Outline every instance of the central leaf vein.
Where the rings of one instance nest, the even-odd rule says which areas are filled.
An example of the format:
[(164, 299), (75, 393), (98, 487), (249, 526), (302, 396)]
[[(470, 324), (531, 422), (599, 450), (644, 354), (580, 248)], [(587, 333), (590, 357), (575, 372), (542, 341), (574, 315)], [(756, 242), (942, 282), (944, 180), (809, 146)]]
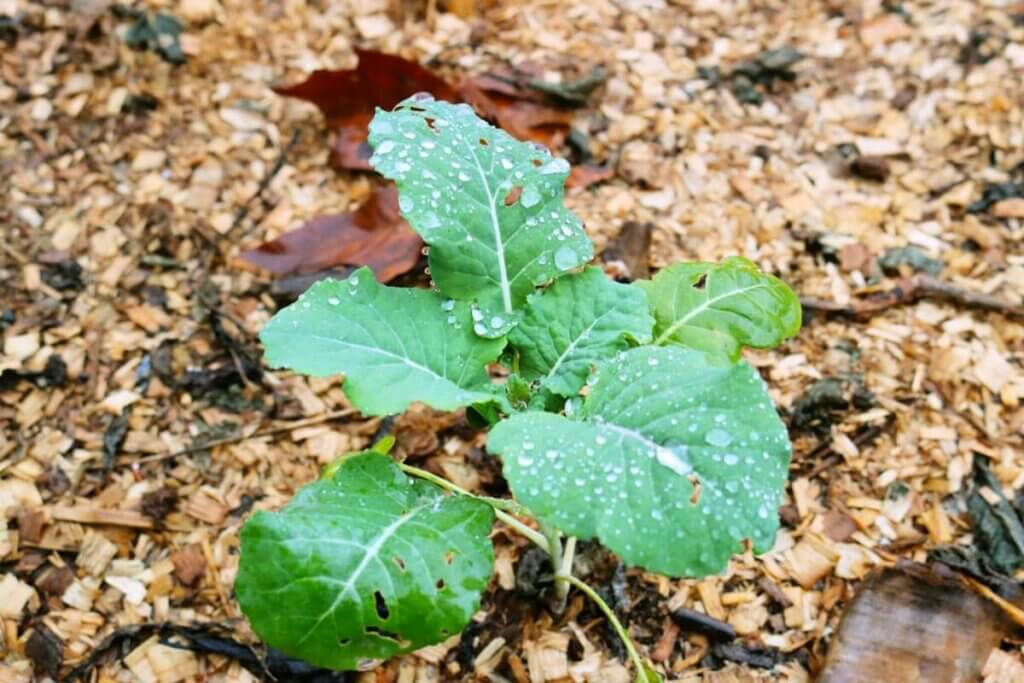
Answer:
[(661, 345), (665, 340), (669, 338), (681, 327), (697, 315), (711, 307), (716, 302), (751, 291), (758, 289), (765, 289), (768, 287), (763, 284), (756, 284), (742, 289), (729, 291), (715, 297), (711, 297), (707, 299), (671, 325), (654, 341), (654, 345)]

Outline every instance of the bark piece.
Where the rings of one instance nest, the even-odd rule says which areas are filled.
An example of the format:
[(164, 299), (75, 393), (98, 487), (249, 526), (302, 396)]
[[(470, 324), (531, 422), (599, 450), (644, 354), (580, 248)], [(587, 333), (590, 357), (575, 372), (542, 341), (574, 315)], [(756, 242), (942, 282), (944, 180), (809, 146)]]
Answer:
[(888, 568), (868, 580), (847, 608), (829, 652), (819, 683), (874, 683), (878, 681), (918, 681), (923, 682), (978, 681), (989, 654), (1007, 633), (1008, 625), (998, 608), (975, 594), (924, 569), (912, 573)]

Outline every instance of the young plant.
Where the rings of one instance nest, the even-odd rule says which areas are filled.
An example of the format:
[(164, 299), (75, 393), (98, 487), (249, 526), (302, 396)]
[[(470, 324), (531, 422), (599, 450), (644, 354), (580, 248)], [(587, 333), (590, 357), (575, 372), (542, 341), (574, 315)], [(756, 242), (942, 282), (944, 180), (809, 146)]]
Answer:
[[(378, 111), (370, 126), (371, 165), (398, 184), (402, 214), (430, 247), (429, 264), (435, 290), (382, 287), (367, 268), (356, 271), (346, 281), (320, 281), (268, 323), (261, 334), (270, 364), (317, 376), (343, 374), (346, 397), (366, 415), (395, 415), (417, 401), (445, 411), (462, 408), (491, 427), (486, 448), (500, 459), (514, 499), (477, 497), (428, 472), (393, 461), (386, 448), (343, 456), (279, 512), (257, 512), (243, 528), (236, 592), (255, 632), (281, 651), (327, 668), (351, 669), (446, 639), (469, 623), (492, 573), (491, 525), (496, 517), (551, 553), (558, 596), (574, 585), (598, 603), (625, 642), (640, 681), (654, 681), (617, 619), (596, 593), (571, 573), (575, 539), (597, 539), (628, 564), (672, 576), (703, 576), (721, 571), (748, 538), (757, 552), (771, 548), (791, 447), (761, 377), (739, 357), (743, 347), (771, 348), (800, 329), (800, 302), (786, 285), (742, 258), (670, 266), (648, 281), (620, 285), (586, 264), (594, 252), (579, 220), (562, 202), (568, 164), (536, 146), (521, 143), (477, 118), (471, 108), (413, 96), (390, 112)], [(491, 373), (495, 361), (507, 372)]]

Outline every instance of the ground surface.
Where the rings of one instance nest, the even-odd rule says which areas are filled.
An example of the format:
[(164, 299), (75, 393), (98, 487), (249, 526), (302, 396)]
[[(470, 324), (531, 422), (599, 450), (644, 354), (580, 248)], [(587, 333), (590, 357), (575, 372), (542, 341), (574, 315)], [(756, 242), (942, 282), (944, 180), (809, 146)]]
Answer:
[[(239, 529), (251, 508), (276, 508), (338, 453), (365, 446), (382, 425), (351, 415), (336, 383), (259, 370), (257, 332), (276, 308), (268, 275), (244, 270), (233, 261), (240, 248), (281, 234), (322, 213), (354, 207), (371, 189), (367, 177), (329, 169), (321, 118), (311, 106), (274, 95), (268, 83), (298, 80), (312, 69), (351, 67), (353, 45), (401, 53), (451, 76), (529, 60), (568, 80), (603, 64), (610, 77), (576, 116), (596, 158), (617, 165), (613, 180), (568, 194), (600, 250), (630, 221), (654, 223), (649, 265), (743, 254), (788, 281), (814, 308), (855, 307), (873, 291), (890, 291), (910, 269), (881, 271), (875, 258), (908, 245), (934, 261), (934, 277), (964, 290), (1016, 303), (1024, 296), (1021, 200), (966, 210), (992, 184), (1020, 181), (1024, 150), (1024, 7), (994, 0), (925, 2), (660, 2), (512, 3), (462, 19), (449, 14), (387, 19), (383, 2), (149, 2), (185, 20), (182, 66), (127, 47), (118, 34), (128, 25), (99, 0), (72, 3), (0, 0), (0, 56), (0, 267), (4, 378), (0, 391), (0, 535), (1, 680), (30, 680), (31, 661), (61, 681), (115, 631), (122, 636), (90, 674), (98, 680), (253, 680), (235, 657), (199, 655), (158, 645), (152, 624), (199, 625), (202, 637), (254, 641), (232, 598)], [(685, 582), (621, 571), (591, 551), (592, 581), (607, 590), (648, 655), (676, 680), (803, 680), (818, 667), (857, 582), (876, 566), (925, 557), (931, 547), (969, 540), (958, 503), (976, 458), (985, 458), (1008, 493), (1024, 482), (1022, 328), (1007, 312), (985, 310), (961, 293), (948, 301), (926, 294), (891, 298), (857, 318), (811, 309), (801, 336), (776, 352), (748, 355), (766, 377), (792, 430), (796, 455), (777, 549), (763, 558), (737, 557), (724, 576)], [(475, 674), (495, 680), (627, 680), (613, 636), (579, 597), (555, 620), (531, 587), (540, 573), (521, 540), (497, 532), (498, 575), (468, 635), (359, 677), (367, 681), (461, 680)], [(460, 422), (414, 411), (394, 424), (400, 452), (470, 488), (500, 491), (497, 468), (480, 449), (483, 439)], [(801, 50), (793, 81), (777, 78), (758, 105), (733, 70), (768, 48)], [(682, 606), (726, 621), (740, 634), (734, 648), (711, 648), (705, 636), (679, 631), (668, 612)]]

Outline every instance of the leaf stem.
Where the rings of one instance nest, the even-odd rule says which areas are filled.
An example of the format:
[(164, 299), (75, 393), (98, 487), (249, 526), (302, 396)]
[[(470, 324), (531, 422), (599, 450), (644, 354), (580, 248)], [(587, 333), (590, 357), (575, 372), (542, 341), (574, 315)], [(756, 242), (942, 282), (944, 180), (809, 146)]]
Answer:
[(556, 585), (570, 585), (579, 589), (603, 612), (622, 641), (637, 671), (637, 680), (641, 683), (655, 683), (648, 679), (646, 669), (628, 633), (606, 602), (587, 584), (571, 574), (573, 556), (575, 552), (576, 537), (569, 537), (566, 541), (565, 554), (562, 553), (561, 532), (538, 521), (543, 533), (534, 530), (509, 513), (526, 514), (525, 509), (515, 501), (475, 495), (453, 483), (428, 471), (402, 463), (398, 463), (401, 470), (408, 474), (431, 482), (445, 490), (479, 500), (491, 506), (497, 518), (545, 551), (552, 557), (552, 564), (556, 570), (555, 579)]
[(556, 592), (556, 600), (553, 606), (555, 612), (559, 614), (564, 610), (564, 597), (568, 595), (569, 584), (559, 577), (561, 572), (562, 552), (561, 531), (538, 520), (540, 529), (547, 541), (547, 546), (554, 577)]
[(646, 668), (629, 635), (610, 607), (593, 588), (578, 578), (570, 574), (561, 574), (557, 577), (572, 585), (582, 592), (603, 612), (622, 641), (637, 672), (637, 680), (646, 683), (654, 683), (648, 680)]
[(515, 514), (525, 515), (525, 509), (515, 501), (476, 495), (449, 481), (428, 471), (403, 463), (398, 463), (399, 468), (406, 473), (430, 482), (450, 492), (476, 499), (489, 505), (494, 509), (496, 517), (507, 525), (544, 550), (550, 552), (547, 538), (513, 516)]

